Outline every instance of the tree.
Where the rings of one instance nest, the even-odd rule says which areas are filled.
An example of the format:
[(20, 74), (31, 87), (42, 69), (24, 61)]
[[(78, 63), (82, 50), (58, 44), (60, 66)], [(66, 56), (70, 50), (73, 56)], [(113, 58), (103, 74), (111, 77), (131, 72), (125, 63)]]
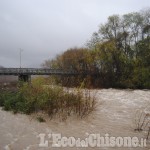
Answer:
[[(57, 56), (54, 60), (46, 61), (44, 65), (53, 68), (58, 68), (66, 70), (73, 70), (78, 72), (81, 75), (77, 77), (71, 78), (70, 76), (71, 81), (73, 81), (73, 85), (77, 85), (76, 82), (79, 81), (79, 83), (86, 79), (87, 85), (95, 87), (116, 87), (139, 88), (150, 88), (150, 9), (145, 9), (141, 11), (129, 13), (122, 16), (116, 15), (109, 16), (107, 22), (99, 26), (99, 30), (93, 33), (90, 40), (87, 43), (87, 48), (71, 48), (66, 51), (62, 54)], [(85, 76), (85, 72), (90, 74)]]

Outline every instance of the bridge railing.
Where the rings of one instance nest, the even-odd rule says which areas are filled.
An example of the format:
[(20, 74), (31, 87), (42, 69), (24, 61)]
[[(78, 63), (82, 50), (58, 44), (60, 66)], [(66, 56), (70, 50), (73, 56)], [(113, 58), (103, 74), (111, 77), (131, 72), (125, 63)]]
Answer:
[(0, 68), (0, 75), (18, 75), (22, 74), (33, 75), (44, 75), (57, 74), (55, 75), (60, 74), (69, 74), (67, 75), (72, 74), (78, 74), (72, 70), (66, 71), (67, 70), (57, 69), (53, 69), (37, 68)]

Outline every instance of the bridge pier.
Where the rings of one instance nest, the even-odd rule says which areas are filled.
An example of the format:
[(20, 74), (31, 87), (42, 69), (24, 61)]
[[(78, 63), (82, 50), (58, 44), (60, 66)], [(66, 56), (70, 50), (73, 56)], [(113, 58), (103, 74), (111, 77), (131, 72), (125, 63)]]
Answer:
[(20, 74), (18, 77), (19, 82), (20, 81), (27, 82), (31, 82), (31, 75)]

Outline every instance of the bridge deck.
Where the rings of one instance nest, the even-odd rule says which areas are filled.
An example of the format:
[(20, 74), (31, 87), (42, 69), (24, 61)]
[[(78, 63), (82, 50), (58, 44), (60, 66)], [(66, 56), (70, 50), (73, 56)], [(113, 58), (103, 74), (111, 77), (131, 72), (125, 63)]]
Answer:
[(20, 74), (25, 75), (76, 75), (78, 74), (74, 71), (67, 71), (60, 69), (52, 69), (36, 68), (0, 68), (0, 75), (22, 75)]

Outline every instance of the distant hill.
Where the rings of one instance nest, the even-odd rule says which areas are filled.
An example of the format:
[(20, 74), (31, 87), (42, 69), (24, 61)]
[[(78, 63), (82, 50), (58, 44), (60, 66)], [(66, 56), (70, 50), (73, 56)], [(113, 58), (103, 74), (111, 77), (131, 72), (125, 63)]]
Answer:
[[(18, 80), (18, 77), (16, 76), (11, 76), (13, 75), (9, 76), (11, 75), (0, 75), (0, 83), (4, 83), (13, 82)], [(4, 67), (0, 65), (0, 68), (4, 68)]]
[(4, 67), (0, 65), (0, 68), (4, 68)]

